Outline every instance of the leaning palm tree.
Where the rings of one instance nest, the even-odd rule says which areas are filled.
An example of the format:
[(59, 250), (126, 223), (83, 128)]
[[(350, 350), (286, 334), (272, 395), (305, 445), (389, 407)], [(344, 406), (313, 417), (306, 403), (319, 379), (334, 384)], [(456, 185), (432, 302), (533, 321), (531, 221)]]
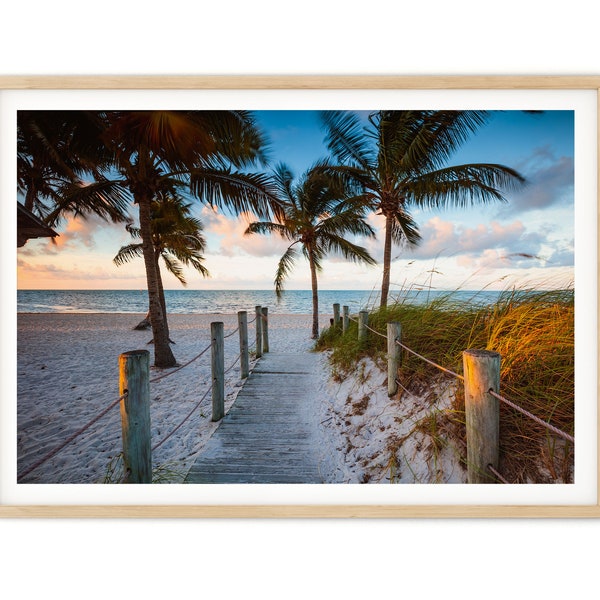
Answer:
[(339, 185), (323, 173), (318, 166), (306, 172), (299, 182), (294, 184), (294, 176), (286, 165), (281, 164), (276, 167), (274, 176), (280, 196), (280, 202), (283, 212), (275, 222), (251, 222), (246, 231), (246, 235), (257, 233), (264, 234), (276, 233), (291, 243), (279, 261), (275, 279), (275, 290), (278, 298), (282, 296), (285, 280), (289, 275), (299, 254), (298, 245), (308, 261), (311, 275), (312, 299), (312, 337), (317, 339), (319, 330), (318, 317), (318, 274), (322, 269), (322, 262), (326, 255), (332, 252), (337, 253), (350, 261), (377, 264), (366, 249), (348, 240), (346, 236), (374, 237), (375, 232), (363, 219), (363, 206), (347, 196)]
[(385, 234), (383, 260), (383, 272), (380, 304), (386, 307), (389, 292), (392, 244), (415, 246), (421, 241), (418, 226), (408, 211), (413, 207), (426, 207), (467, 206), (473, 204), (505, 199), (501, 191), (524, 182), (524, 178), (514, 170), (503, 165), (483, 163), (448, 166), (447, 162), (455, 150), (489, 118), (487, 111), (458, 111), (409, 110), (405, 111), (376, 111), (369, 116), (369, 123), (365, 126), (356, 112), (328, 111), (321, 114), (326, 133), (326, 143), (339, 165), (327, 169), (330, 174), (350, 181), (362, 191), (363, 200), (371, 209), (385, 218)]
[[(195, 218), (191, 215), (190, 204), (183, 203), (180, 198), (170, 196), (152, 201), (151, 214), (152, 240), (158, 280), (158, 285), (162, 309), (165, 316), (165, 327), (169, 336), (166, 301), (160, 266), (161, 258), (166, 269), (170, 273), (184, 286), (188, 285), (183, 270), (183, 266), (190, 266), (204, 277), (209, 276), (209, 272), (203, 264), (206, 241), (202, 233), (203, 226), (200, 220)], [(113, 261), (116, 265), (120, 266), (138, 257), (143, 257), (142, 243), (137, 242), (121, 247)], [(127, 231), (136, 239), (141, 239), (140, 229), (129, 222), (126, 226)], [(140, 325), (150, 325), (150, 314), (135, 328), (146, 328)]]
[[(277, 199), (267, 176), (259, 173), (250, 173), (240, 170), (264, 161), (263, 147), (264, 139), (248, 111), (113, 111), (93, 114), (103, 125), (100, 137), (111, 158), (110, 167), (97, 171), (94, 186), (100, 186), (103, 197), (111, 199), (126, 196), (139, 208), (139, 228), (146, 274), (151, 324), (154, 338), (155, 367), (170, 367), (177, 364), (169, 344), (164, 313), (160, 299), (159, 279), (152, 240), (152, 203), (169, 189), (175, 193), (219, 207), (225, 207), (235, 212), (252, 211), (260, 217), (269, 218), (277, 208)], [(73, 184), (62, 189), (61, 197), (49, 219), (58, 218), (67, 211), (82, 212), (98, 201), (98, 197), (92, 197), (89, 192), (93, 186)]]

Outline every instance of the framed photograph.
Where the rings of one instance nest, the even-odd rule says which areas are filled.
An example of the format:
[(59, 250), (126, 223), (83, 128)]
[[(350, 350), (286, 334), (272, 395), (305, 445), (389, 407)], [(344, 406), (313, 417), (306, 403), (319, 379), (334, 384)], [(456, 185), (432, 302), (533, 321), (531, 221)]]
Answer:
[(0, 405), (0, 517), (204, 518), (599, 517), (597, 324), (599, 77), (180, 77), (0, 77), (0, 184), (2, 188), (2, 397)]

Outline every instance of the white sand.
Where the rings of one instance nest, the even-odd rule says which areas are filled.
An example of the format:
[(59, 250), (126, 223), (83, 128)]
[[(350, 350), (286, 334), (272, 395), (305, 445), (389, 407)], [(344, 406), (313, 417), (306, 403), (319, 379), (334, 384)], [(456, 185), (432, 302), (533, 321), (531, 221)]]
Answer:
[(330, 400), (328, 412), (330, 435), (337, 439), (337, 447), (343, 455), (347, 471), (345, 480), (350, 483), (466, 483), (466, 472), (459, 462), (459, 455), (465, 453), (458, 443), (447, 441), (449, 436), (442, 434), (430, 425), (434, 417), (438, 428), (443, 421), (444, 411), (450, 408), (453, 397), (452, 382), (445, 378), (434, 384), (419, 397), (404, 391), (392, 398), (387, 397), (387, 374), (369, 358), (360, 359), (351, 377), (330, 377), (324, 398)]
[[(142, 348), (153, 349), (147, 345), (151, 332), (132, 330), (144, 315), (70, 314), (18, 314), (18, 414), (17, 445), (19, 474), (60, 444), (118, 398), (118, 357), (122, 352)], [(421, 433), (408, 436), (397, 452), (398, 462), (411, 461), (390, 469), (390, 442), (407, 435), (419, 420), (431, 412), (431, 403), (405, 397), (401, 403), (388, 399), (384, 374), (370, 361), (361, 361), (356, 372), (341, 383), (331, 379), (327, 356), (322, 354), (319, 372), (314, 374), (320, 394), (312, 399), (313, 425), (323, 440), (320, 446), (321, 470), (329, 483), (389, 483), (391, 472), (393, 481), (407, 483), (464, 481), (461, 469), (450, 451), (432, 454), (431, 445)], [(22, 483), (102, 483), (122, 450), (119, 408), (117, 406), (52, 458), (23, 478)], [(161, 441), (179, 425), (209, 388), (211, 377), (210, 352), (173, 375), (151, 384), (152, 446)], [(180, 483), (196, 457), (218, 425), (211, 421), (211, 392), (176, 433), (153, 452), (153, 466), (167, 475), (165, 483)], [(237, 315), (170, 315), (169, 320), (174, 353), (180, 365), (191, 359), (210, 344), (210, 321), (224, 321), (226, 335), (237, 328)], [(307, 315), (285, 315), (269, 314), (270, 352), (308, 351), (314, 343), (310, 338), (311, 317)], [(238, 362), (226, 375), (226, 412), (234, 401), (241, 385)], [(225, 367), (232, 365), (239, 353), (239, 339), (236, 333), (225, 340)], [(255, 330), (253, 323), (249, 327), (249, 340), (252, 345)], [(151, 379), (166, 372), (152, 368)], [(321, 316), (321, 327), (330, 324), (327, 316)], [(367, 396), (368, 403), (359, 404)]]
[[(126, 314), (45, 314), (18, 314), (18, 474), (22, 472), (88, 422), (118, 398), (118, 357), (122, 352), (142, 348), (150, 349), (153, 363), (153, 348), (147, 345), (152, 332), (132, 330), (144, 315)], [(103, 482), (112, 459), (121, 453), (121, 430), (119, 410), (117, 405), (109, 413), (51, 459), (23, 478), (22, 482), (73, 483)], [(152, 446), (161, 441), (182, 421), (210, 386), (210, 351), (203, 356), (173, 375), (151, 384)], [(184, 474), (217, 425), (211, 421), (211, 395), (209, 392), (201, 405), (181, 428), (153, 453), (153, 464)], [(226, 335), (237, 328), (237, 315), (170, 315), (169, 321), (174, 354), (180, 364), (186, 363), (210, 344), (210, 322), (224, 321)], [(310, 331), (311, 317), (303, 315), (270, 315), (270, 348), (271, 352), (302, 351), (311, 348)], [(226, 375), (226, 411), (230, 407), (241, 386), (238, 362)], [(225, 367), (232, 365), (239, 353), (239, 339), (236, 333), (225, 340)], [(253, 323), (249, 327), (249, 339), (252, 348), (255, 331)], [(152, 368), (151, 379), (166, 372)]]

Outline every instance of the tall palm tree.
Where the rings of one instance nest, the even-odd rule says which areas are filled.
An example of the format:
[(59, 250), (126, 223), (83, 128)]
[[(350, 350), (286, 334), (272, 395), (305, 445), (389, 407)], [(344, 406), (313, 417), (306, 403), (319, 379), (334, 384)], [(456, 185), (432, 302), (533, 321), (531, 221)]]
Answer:
[[(191, 205), (183, 203), (180, 198), (170, 196), (165, 198), (153, 200), (151, 210), (152, 240), (156, 265), (160, 298), (162, 309), (165, 316), (165, 325), (168, 336), (169, 332), (166, 302), (161, 272), (159, 263), (161, 258), (168, 272), (175, 276), (183, 286), (187, 285), (182, 266), (191, 266), (205, 278), (210, 275), (203, 263), (206, 241), (202, 233), (203, 226), (200, 220), (193, 217), (190, 210)], [(113, 261), (118, 267), (138, 257), (143, 257), (142, 243), (137, 242), (121, 247)], [(141, 236), (140, 229), (129, 222), (125, 227), (131, 235), (138, 240)], [(149, 323), (150, 318), (149, 313), (143, 322)]]
[(247, 235), (256, 233), (265, 234), (276, 233), (291, 243), (279, 261), (275, 279), (275, 290), (278, 298), (282, 296), (284, 283), (290, 273), (299, 254), (297, 247), (300, 246), (303, 255), (308, 260), (311, 276), (313, 318), (312, 323), (312, 337), (317, 339), (319, 330), (318, 317), (318, 274), (322, 269), (322, 262), (326, 255), (332, 252), (340, 254), (346, 259), (367, 264), (377, 264), (366, 249), (348, 240), (345, 236), (356, 236), (373, 237), (376, 233), (363, 219), (363, 210), (362, 205), (355, 203), (353, 198), (346, 197), (343, 189), (317, 167), (309, 169), (295, 185), (293, 174), (286, 165), (281, 164), (276, 167), (274, 176), (280, 196), (280, 202), (283, 212), (275, 222), (262, 221), (250, 223), (246, 231)]
[(410, 207), (428, 207), (463, 206), (505, 199), (501, 190), (524, 183), (524, 178), (514, 170), (503, 165), (483, 163), (447, 166), (448, 161), (456, 149), (490, 117), (487, 111), (456, 111), (408, 110), (403, 111), (376, 111), (369, 116), (369, 123), (365, 126), (356, 113), (340, 111), (324, 111), (321, 116), (326, 132), (326, 143), (339, 165), (327, 168), (330, 174), (346, 179), (361, 189), (364, 202), (385, 218), (385, 231), (382, 286), (380, 303), (382, 307), (387, 305), (390, 283), (392, 244), (415, 246), (421, 241), (418, 226), (409, 213)]
[[(158, 368), (175, 366), (176, 361), (170, 347), (164, 312), (160, 298), (159, 274), (157, 269), (152, 240), (152, 203), (169, 189), (217, 207), (226, 207), (236, 212), (252, 211), (259, 216), (267, 218), (277, 210), (277, 199), (268, 177), (259, 173), (250, 173), (240, 170), (264, 161), (264, 139), (248, 111), (114, 111), (93, 114), (104, 123), (100, 137), (111, 158), (110, 168), (98, 169), (96, 183), (102, 186), (102, 193), (110, 199), (126, 195), (139, 209), (139, 225), (147, 282), (150, 318), (154, 336), (155, 364)], [(63, 194), (50, 218), (58, 217), (66, 211), (80, 211), (95, 200), (87, 194), (91, 186), (70, 186)]]

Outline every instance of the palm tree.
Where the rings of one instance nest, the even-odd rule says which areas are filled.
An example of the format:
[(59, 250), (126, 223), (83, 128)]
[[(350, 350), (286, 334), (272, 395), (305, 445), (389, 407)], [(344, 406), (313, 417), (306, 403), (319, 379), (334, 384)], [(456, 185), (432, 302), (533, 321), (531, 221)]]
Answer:
[(298, 256), (297, 246), (301, 246), (304, 257), (308, 260), (311, 276), (313, 318), (312, 323), (312, 337), (317, 339), (319, 330), (318, 319), (318, 286), (317, 275), (322, 269), (322, 261), (328, 253), (335, 252), (352, 261), (376, 264), (365, 248), (350, 242), (345, 236), (359, 236), (374, 237), (374, 231), (363, 219), (363, 208), (351, 198), (346, 197), (342, 189), (317, 166), (305, 173), (298, 183), (294, 184), (294, 176), (286, 165), (281, 164), (276, 167), (274, 176), (280, 196), (280, 202), (283, 212), (275, 222), (251, 222), (246, 231), (246, 235), (257, 233), (265, 234), (276, 233), (291, 243), (279, 261), (275, 279), (275, 289), (277, 297), (281, 297), (285, 280), (289, 275)]
[[(190, 204), (184, 204), (180, 198), (170, 196), (165, 198), (153, 200), (151, 210), (152, 240), (158, 278), (158, 284), (162, 310), (165, 317), (165, 327), (169, 336), (169, 331), (165, 296), (159, 262), (161, 257), (167, 270), (177, 278), (183, 286), (187, 285), (182, 266), (191, 266), (205, 278), (210, 275), (203, 263), (206, 240), (202, 234), (203, 226), (200, 220), (191, 216)], [(137, 257), (143, 257), (142, 243), (132, 243), (120, 248), (113, 261), (118, 267)], [(126, 225), (127, 231), (136, 239), (141, 238), (140, 229), (130, 223)], [(142, 323), (150, 325), (150, 318), (149, 313)], [(143, 328), (139, 324), (136, 328)]]
[(356, 112), (328, 111), (321, 114), (326, 133), (326, 145), (340, 164), (326, 169), (330, 174), (350, 181), (362, 191), (363, 200), (372, 210), (385, 217), (385, 233), (380, 306), (386, 306), (389, 292), (392, 244), (415, 246), (421, 241), (418, 226), (409, 213), (410, 207), (426, 207), (465, 206), (497, 200), (506, 201), (500, 190), (523, 183), (525, 179), (514, 170), (503, 165), (482, 163), (448, 166), (447, 161), (458, 147), (490, 117), (487, 111), (379, 111), (369, 115), (369, 123), (365, 127)]
[[(139, 228), (146, 273), (150, 318), (154, 337), (155, 367), (171, 367), (177, 363), (170, 347), (164, 312), (161, 303), (159, 277), (152, 240), (152, 202), (169, 190), (180, 195), (197, 198), (213, 206), (229, 208), (235, 212), (252, 211), (260, 217), (269, 218), (277, 208), (277, 200), (269, 179), (263, 174), (243, 172), (239, 169), (264, 161), (264, 139), (248, 111), (113, 111), (93, 114), (103, 125), (100, 137), (111, 158), (110, 167), (98, 168), (94, 185), (101, 186), (103, 195), (111, 199), (125, 196), (139, 207)], [(96, 201), (88, 193), (91, 186), (72, 185), (65, 189), (50, 218), (57, 218), (66, 211), (80, 211)]]
[(122, 194), (104, 194), (105, 185), (98, 171), (110, 164), (110, 155), (101, 138), (104, 126), (96, 114), (86, 111), (26, 111), (18, 111), (17, 122), (17, 191), (23, 198), (25, 207), (42, 218), (55, 223), (60, 215), (50, 215), (54, 207), (62, 201), (64, 195), (71, 193), (79, 188), (85, 188), (86, 202), (78, 204), (78, 213), (83, 216), (93, 213), (106, 220), (122, 222), (127, 220), (127, 198)]

